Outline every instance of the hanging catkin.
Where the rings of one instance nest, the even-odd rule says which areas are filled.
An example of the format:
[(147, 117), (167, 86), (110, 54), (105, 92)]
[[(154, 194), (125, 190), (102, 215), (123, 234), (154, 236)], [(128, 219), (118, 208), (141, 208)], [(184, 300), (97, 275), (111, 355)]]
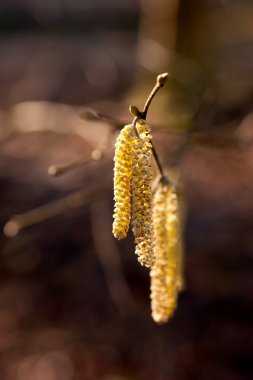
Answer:
[(155, 248), (156, 261), (150, 273), (151, 281), (151, 301), (152, 317), (156, 323), (165, 323), (173, 314), (176, 308), (177, 300), (179, 274), (178, 269), (178, 257), (177, 253), (178, 247), (178, 205), (176, 192), (173, 188), (166, 184), (160, 184), (155, 194), (154, 199), (153, 216), (155, 240)]
[(182, 213), (179, 209), (178, 214), (179, 219), (178, 226), (178, 239), (177, 258), (177, 267), (176, 284), (178, 292), (182, 291), (183, 290), (185, 286), (184, 273), (184, 250), (182, 238), (182, 224), (183, 220), (182, 217)]
[(114, 195), (115, 205), (113, 219), (114, 217), (113, 228), (113, 232), (114, 236), (118, 239), (122, 239), (126, 237), (129, 226), (131, 215), (131, 203), (130, 188), (132, 172), (132, 144), (134, 136), (133, 125), (126, 125), (121, 131), (118, 137), (115, 145), (116, 147), (114, 161)]
[(135, 239), (136, 248), (135, 252), (141, 265), (151, 268), (155, 261), (153, 246), (153, 233), (152, 210), (152, 192), (151, 188), (152, 180), (152, 170), (151, 166), (152, 154), (151, 138), (150, 133), (150, 128), (144, 120), (139, 120), (136, 125), (136, 128), (139, 136), (134, 136), (132, 148), (132, 164), (133, 162), (131, 188), (132, 186), (132, 227)]

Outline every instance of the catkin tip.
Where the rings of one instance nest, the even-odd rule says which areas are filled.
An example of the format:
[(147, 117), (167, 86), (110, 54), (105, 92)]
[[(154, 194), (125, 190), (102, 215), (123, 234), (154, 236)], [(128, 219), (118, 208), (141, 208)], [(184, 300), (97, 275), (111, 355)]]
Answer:
[(141, 265), (147, 267), (147, 268), (151, 268), (154, 264), (155, 262), (155, 258), (151, 239), (147, 239), (138, 243), (136, 246), (135, 252), (138, 257), (138, 260)]

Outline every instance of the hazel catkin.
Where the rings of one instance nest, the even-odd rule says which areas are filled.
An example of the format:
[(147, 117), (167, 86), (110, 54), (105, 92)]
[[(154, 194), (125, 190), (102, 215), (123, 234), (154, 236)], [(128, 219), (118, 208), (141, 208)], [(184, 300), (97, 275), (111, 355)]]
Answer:
[(115, 203), (114, 212), (113, 219), (114, 217), (113, 228), (113, 235), (118, 239), (122, 239), (126, 237), (129, 226), (131, 215), (131, 199), (130, 190), (132, 171), (132, 143), (134, 135), (133, 126), (131, 125), (126, 125), (121, 131), (118, 137), (115, 145), (114, 168), (114, 197)]
[(177, 303), (178, 285), (178, 227), (178, 204), (176, 192), (173, 188), (166, 184), (161, 183), (158, 188), (154, 197), (153, 216), (155, 240), (155, 248), (156, 261), (150, 273), (151, 281), (151, 301), (152, 317), (156, 323), (165, 323), (173, 314), (176, 308)]
[(151, 268), (155, 261), (153, 246), (153, 233), (152, 210), (152, 192), (151, 188), (152, 182), (152, 170), (151, 166), (152, 154), (152, 149), (150, 132), (150, 128), (144, 120), (140, 119), (136, 124), (138, 135), (134, 137), (132, 145), (132, 178), (131, 182), (132, 196), (132, 228), (135, 239), (136, 247), (135, 252), (141, 265)]

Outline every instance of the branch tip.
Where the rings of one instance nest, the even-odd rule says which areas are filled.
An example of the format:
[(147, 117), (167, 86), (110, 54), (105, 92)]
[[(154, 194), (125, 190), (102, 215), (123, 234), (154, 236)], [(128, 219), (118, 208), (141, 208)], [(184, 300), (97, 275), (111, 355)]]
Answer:
[(8, 237), (13, 237), (17, 235), (19, 233), (20, 229), (19, 223), (14, 219), (11, 219), (4, 225), (3, 230), (4, 234)]
[(48, 175), (53, 176), (51, 177), (56, 177), (58, 175), (58, 171), (56, 165), (51, 165), (48, 169)]
[(157, 76), (157, 80), (155, 85), (150, 93), (148, 98), (147, 99), (143, 109), (142, 114), (144, 120), (146, 119), (148, 110), (151, 103), (156, 94), (159, 90), (161, 88), (165, 85), (166, 82), (168, 77), (168, 73), (164, 73)]
[(159, 87), (163, 87), (165, 84), (168, 78), (169, 73), (168, 75), (168, 73), (164, 73), (157, 76), (157, 84)]

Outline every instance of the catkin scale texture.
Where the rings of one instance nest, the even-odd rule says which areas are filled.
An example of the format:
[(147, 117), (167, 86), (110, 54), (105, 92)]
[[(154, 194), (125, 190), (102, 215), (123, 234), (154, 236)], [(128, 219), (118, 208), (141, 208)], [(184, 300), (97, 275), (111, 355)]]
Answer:
[(177, 246), (178, 246), (177, 253), (177, 277), (176, 284), (178, 292), (183, 291), (185, 286), (184, 277), (184, 250), (182, 238), (182, 210), (179, 209), (178, 216), (179, 214), (179, 220), (178, 225), (179, 223), (178, 241)]
[(152, 149), (150, 132), (150, 128), (144, 120), (139, 120), (136, 125), (138, 136), (134, 137), (132, 145), (132, 178), (131, 182), (132, 196), (132, 227), (135, 239), (136, 247), (135, 252), (141, 265), (148, 267), (152, 267), (155, 261), (153, 246), (153, 233), (152, 210), (152, 192), (151, 188), (152, 182), (152, 170), (151, 166), (152, 156)]
[(113, 219), (114, 217), (113, 228), (113, 235), (118, 239), (122, 239), (126, 237), (129, 226), (131, 215), (131, 198), (130, 191), (132, 171), (132, 143), (134, 135), (133, 129), (132, 125), (126, 125), (121, 131), (118, 137), (115, 145), (114, 168), (114, 195), (115, 205)]
[(155, 194), (154, 199), (153, 216), (155, 240), (155, 248), (156, 261), (150, 273), (151, 281), (151, 301), (152, 317), (156, 323), (165, 323), (173, 314), (176, 308), (177, 302), (178, 286), (177, 282), (178, 276), (178, 259), (177, 255), (178, 245), (178, 209), (177, 196), (175, 190), (167, 185), (160, 184)]

